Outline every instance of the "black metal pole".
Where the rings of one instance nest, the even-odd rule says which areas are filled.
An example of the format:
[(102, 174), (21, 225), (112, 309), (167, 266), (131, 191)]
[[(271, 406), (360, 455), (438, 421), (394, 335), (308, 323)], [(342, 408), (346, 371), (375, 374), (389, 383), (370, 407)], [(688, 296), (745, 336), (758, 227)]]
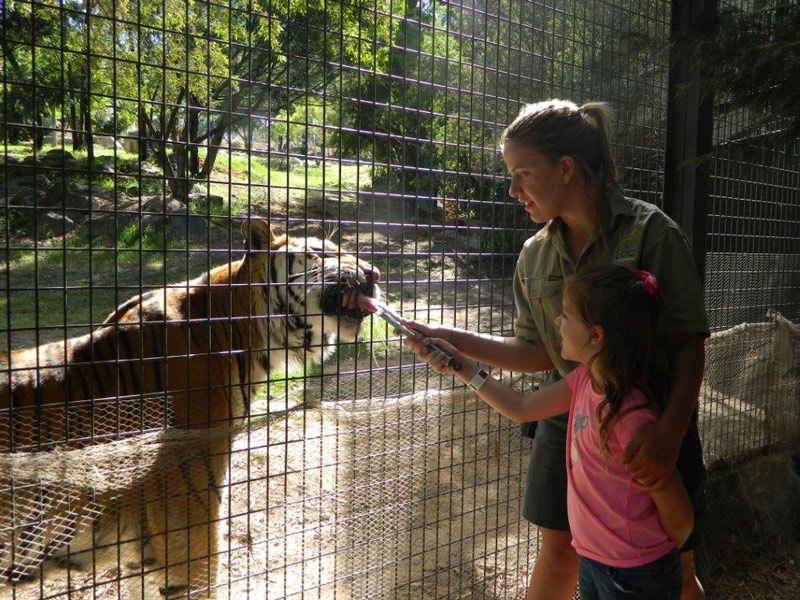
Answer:
[(676, 51), (677, 44), (689, 34), (711, 26), (717, 15), (717, 0), (672, 0), (671, 34), (672, 48), (669, 68), (665, 168), (664, 209), (684, 230), (689, 238), (700, 277), (705, 280), (705, 262), (707, 231), (706, 223), (709, 203), (710, 183), (710, 172), (707, 158), (712, 148), (713, 120), (713, 98), (711, 94), (704, 94), (690, 83), (698, 80), (702, 74), (695, 61), (685, 52)]

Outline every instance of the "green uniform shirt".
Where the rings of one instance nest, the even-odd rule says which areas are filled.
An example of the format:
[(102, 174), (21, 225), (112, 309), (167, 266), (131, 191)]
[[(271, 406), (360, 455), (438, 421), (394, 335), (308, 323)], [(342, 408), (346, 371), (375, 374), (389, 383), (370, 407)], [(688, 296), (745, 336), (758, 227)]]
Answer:
[(709, 334), (701, 284), (687, 238), (678, 225), (654, 205), (625, 197), (614, 187), (610, 199), (610, 213), (607, 237), (608, 247), (604, 251), (595, 231), (591, 234), (577, 262), (570, 257), (563, 235), (563, 224), (557, 217), (524, 243), (516, 268), (513, 286), (516, 311), (515, 334), (531, 342), (543, 342), (554, 365), (563, 377), (576, 365), (560, 356), (561, 340), (554, 320), (560, 314), (564, 279), (580, 267), (611, 262), (635, 269), (644, 269), (654, 274), (665, 297), (664, 324), (666, 334)]

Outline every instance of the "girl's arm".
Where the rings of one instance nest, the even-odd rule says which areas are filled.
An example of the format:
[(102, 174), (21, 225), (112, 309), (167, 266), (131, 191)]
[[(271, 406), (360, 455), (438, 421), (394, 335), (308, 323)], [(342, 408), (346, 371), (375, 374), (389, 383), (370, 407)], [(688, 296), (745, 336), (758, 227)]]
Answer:
[[(431, 326), (404, 319), (403, 324), (413, 330), (418, 331), (425, 337), (444, 339), (466, 356), (482, 363), (521, 373), (549, 370), (554, 368), (544, 344), (540, 342), (530, 342), (518, 336), (512, 337), (484, 334), (440, 325)], [(418, 340), (407, 336), (403, 342), (410, 350)]]
[(665, 484), (657, 490), (650, 492), (656, 507), (661, 524), (668, 535), (678, 548), (682, 546), (692, 531), (694, 524), (693, 509), (685, 487), (677, 471), (673, 470), (666, 480)]
[[(528, 394), (523, 395), (492, 377), (489, 377), (476, 393), (490, 406), (505, 416), (517, 422), (524, 422), (538, 420), (558, 415), (570, 410), (571, 392), (564, 379)], [(421, 359), (426, 361), (438, 373), (454, 375), (465, 384), (469, 384), (479, 371), (478, 365), (442, 338), (417, 337), (410, 347)], [(445, 365), (445, 355), (427, 348), (432, 342), (450, 354), (463, 365), (459, 372)]]

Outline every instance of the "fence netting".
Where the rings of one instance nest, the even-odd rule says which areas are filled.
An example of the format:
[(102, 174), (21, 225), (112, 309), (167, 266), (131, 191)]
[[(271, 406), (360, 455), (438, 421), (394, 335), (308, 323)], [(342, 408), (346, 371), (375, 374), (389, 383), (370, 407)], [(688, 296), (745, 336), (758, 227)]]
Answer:
[[(2, 16), (2, 209), (0, 213), (0, 387), (21, 374), (41, 383), (67, 375), (74, 361), (88, 368), (53, 394), (0, 397), (0, 598), (271, 598), (523, 598), (538, 549), (537, 530), (520, 516), (530, 441), (463, 387), (418, 363), (377, 317), (362, 319), (358, 341), (326, 312), (323, 274), (344, 272), (352, 256), (377, 269), (383, 297), (408, 317), (500, 335), (513, 335), (512, 273), (521, 245), (534, 229), (512, 198), (496, 140), (524, 103), (554, 97), (608, 101), (615, 108), (613, 148), (626, 194), (657, 204), (663, 199), (671, 4), (660, 0), (431, 2), (365, 1), (231, 2), (111, 0), (5, 1)], [(707, 463), (712, 469), (701, 567), (710, 576), (777, 541), (790, 547), (800, 489), (794, 445), (800, 432), (800, 373), (797, 163), (748, 127), (747, 114), (725, 112), (717, 108), (706, 267), (707, 307), (712, 327), (699, 415)], [(236, 293), (250, 301), (263, 291), (270, 303), (258, 316), (277, 331), (257, 349), (234, 308)], [(266, 281), (216, 279), (203, 275), (220, 264), (259, 260), (259, 245), (271, 257)], [(171, 295), (224, 293), (213, 315), (196, 303), (184, 314), (149, 290), (166, 288)], [(259, 392), (248, 394), (232, 382), (256, 350), (271, 356), (249, 375)], [(68, 361), (57, 354), (79, 335), (96, 349)], [(532, 390), (537, 377), (494, 371), (521, 390)], [(224, 415), (198, 411), (210, 397), (231, 403)], [(116, 340), (113, 353), (92, 345), (97, 331)], [(340, 248), (310, 251), (305, 237), (336, 242)], [(275, 238), (263, 228), (242, 238), (257, 218), (268, 220)], [(327, 333), (324, 340), (304, 335), (310, 322)], [(284, 252), (283, 234), (304, 251)], [(53, 343), (46, 352), (8, 353)], [(137, 297), (150, 315), (131, 313)], [(235, 349), (219, 341), (240, 336)], [(113, 523), (100, 537), (97, 523)]]

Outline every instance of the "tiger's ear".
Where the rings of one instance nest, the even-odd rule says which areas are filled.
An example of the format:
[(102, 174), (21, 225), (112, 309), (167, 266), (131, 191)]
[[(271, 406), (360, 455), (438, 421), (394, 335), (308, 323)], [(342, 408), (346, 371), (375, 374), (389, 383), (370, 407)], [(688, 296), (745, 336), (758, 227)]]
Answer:
[(251, 218), (244, 221), (242, 225), (242, 231), (245, 241), (246, 250), (267, 250), (275, 248), (280, 245), (281, 238), (275, 234), (268, 220), (260, 218)]

